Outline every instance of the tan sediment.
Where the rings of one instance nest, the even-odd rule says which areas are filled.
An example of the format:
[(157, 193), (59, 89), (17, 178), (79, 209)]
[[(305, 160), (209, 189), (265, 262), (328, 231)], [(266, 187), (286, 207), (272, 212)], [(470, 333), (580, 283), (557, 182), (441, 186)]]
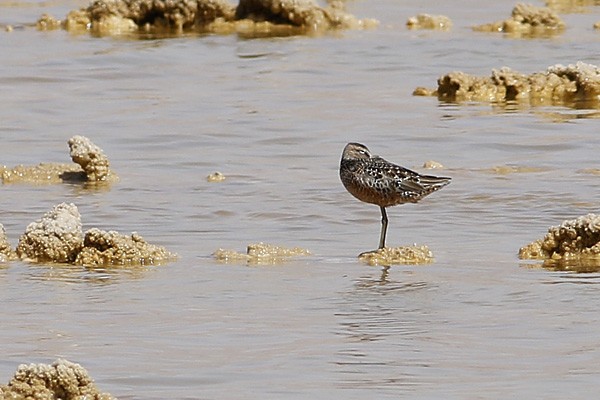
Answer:
[(436, 161), (432, 160), (427, 160), (429, 161), (424, 162), (423, 167), (425, 169), (433, 170), (434, 169), (444, 169), (444, 165)]
[(561, 13), (584, 13), (589, 11), (589, 8), (598, 5), (596, 0), (546, 0), (545, 3), (546, 6), (556, 12)]
[(76, 135), (68, 140), (71, 159), (76, 164), (54, 163), (42, 163), (33, 166), (19, 165), (12, 168), (0, 166), (1, 177), (4, 184), (15, 184), (19, 183), (34, 184), (53, 184), (67, 182), (84, 182), (90, 184), (109, 184), (118, 181), (118, 177), (110, 168), (110, 163), (104, 152), (87, 137)]
[(75, 180), (86, 181), (85, 173), (81, 170), (80, 166), (74, 164), (54, 163), (42, 163), (33, 166), (19, 165), (12, 168), (1, 167), (2, 177), (2, 183), (7, 184), (25, 183), (28, 184), (55, 184), (64, 182), (67, 177), (71, 180)]
[(96, 145), (87, 137), (76, 135), (69, 139), (68, 143), (70, 150), (70, 155), (73, 161), (81, 166), (86, 175), (89, 182), (108, 182), (117, 180), (116, 176), (110, 169), (110, 164), (108, 159), (101, 148)]
[(406, 24), (408, 29), (416, 29), (445, 30), (450, 30), (452, 27), (452, 21), (447, 16), (441, 15), (432, 15), (423, 13), (415, 16), (411, 17), (407, 20)]
[(380, 265), (387, 266), (397, 264), (429, 264), (434, 261), (433, 254), (427, 245), (415, 245), (410, 246), (388, 247), (371, 252), (364, 253), (359, 255), (359, 259), (370, 265)]
[[(77, 208), (74, 204), (61, 203), (48, 212), (39, 220), (28, 225), (25, 232), (20, 238), (16, 250), (16, 255), (23, 260), (42, 263), (65, 263), (92, 267), (99, 266), (119, 266), (158, 265), (175, 260), (177, 255), (168, 251), (164, 247), (148, 243), (144, 238), (135, 232), (130, 235), (123, 235), (115, 231), (105, 231), (95, 228), (90, 229), (83, 235), (81, 217)], [(0, 240), (0, 250), (2, 249)]]
[(481, 170), (483, 172), (500, 175), (505, 175), (517, 173), (531, 173), (544, 172), (548, 171), (548, 168), (537, 167), (527, 166), (519, 166), (504, 165), (500, 166), (496, 166), (489, 168)]
[(7, 237), (6, 232), (4, 226), (0, 223), (0, 263), (4, 263), (16, 257), (16, 255), (12, 249)]
[(510, 17), (506, 20), (474, 26), (472, 30), (486, 32), (500, 32), (508, 34), (509, 36), (518, 38), (523, 37), (544, 37), (553, 36), (562, 33), (565, 28), (565, 24), (556, 12), (549, 8), (545, 7), (537, 7), (530, 4), (519, 3), (513, 9)]
[(588, 268), (594, 265), (600, 270), (600, 215), (593, 214), (589, 214), (570, 220), (565, 220), (558, 226), (553, 226), (549, 228), (547, 233), (544, 237), (524, 246), (519, 249), (519, 257), (522, 259), (543, 260), (551, 262), (549, 264), (559, 265), (564, 263), (572, 265), (583, 264)]
[(61, 27), (61, 21), (60, 21), (48, 14), (42, 14), (42, 15), (38, 20), (36, 23), (36, 29), (44, 31), (60, 29)]
[(30, 223), (27, 227), (25, 232), (20, 238), (16, 250), (17, 255), (21, 258), (37, 262), (46, 262), (69, 263), (74, 261), (83, 244), (83, 234), (82, 230), (81, 217), (77, 208), (74, 204), (61, 203), (45, 214), (40, 220)]
[(212, 173), (207, 176), (207, 181), (210, 182), (221, 182), (225, 180), (227, 178), (223, 174), (217, 171), (213, 173)]
[(581, 169), (577, 171), (577, 173), (594, 175), (599, 176), (600, 176), (600, 168), (584, 168), (586, 169)]
[(123, 235), (115, 231), (104, 231), (97, 228), (92, 228), (86, 232), (82, 247), (77, 256), (74, 262), (77, 265), (92, 266), (127, 266), (150, 265), (159, 265), (177, 258), (176, 254), (167, 251), (164, 247), (151, 244), (146, 241), (142, 236), (135, 232), (130, 235)]
[(492, 71), (491, 77), (480, 77), (457, 71), (441, 76), (438, 80), (438, 90), (429, 90), (422, 88), (416, 88), (414, 94), (429, 94), (437, 96), (440, 101), (459, 102), (473, 101), (484, 102), (514, 102), (533, 106), (544, 105), (559, 105), (572, 107), (585, 105), (589, 108), (600, 108), (600, 70), (597, 66), (580, 62), (566, 66), (558, 64), (547, 68), (546, 72), (539, 72), (528, 75), (521, 74), (513, 71), (507, 67)]
[(77, 399), (96, 400), (114, 400), (115, 398), (109, 394), (100, 392), (86, 370), (80, 365), (60, 358), (50, 365), (46, 364), (21, 364), (7, 385), (0, 385), (0, 400), (31, 399), (58, 399), (73, 400)]
[(88, 31), (97, 35), (117, 35), (137, 32), (142, 33), (155, 33), (168, 32), (176, 34), (186, 32), (235, 33), (260, 36), (269, 35), (277, 36), (318, 32), (339, 29), (362, 29), (377, 26), (378, 22), (371, 19), (359, 19), (346, 12), (344, 3), (340, 1), (333, 1), (325, 7), (321, 7), (312, 0), (240, 0), (236, 7), (224, 0), (176, 0), (168, 2), (161, 0), (95, 0), (88, 7), (69, 12), (64, 21), (58, 21), (51, 16), (45, 15), (38, 20), (38, 29), (53, 29), (58, 25), (71, 32)]
[(212, 253), (216, 260), (224, 263), (239, 262), (261, 265), (266, 264), (277, 264), (282, 263), (294, 257), (311, 255), (308, 250), (297, 247), (289, 248), (267, 244), (261, 242), (248, 245), (246, 253), (240, 253), (233, 250), (219, 249)]

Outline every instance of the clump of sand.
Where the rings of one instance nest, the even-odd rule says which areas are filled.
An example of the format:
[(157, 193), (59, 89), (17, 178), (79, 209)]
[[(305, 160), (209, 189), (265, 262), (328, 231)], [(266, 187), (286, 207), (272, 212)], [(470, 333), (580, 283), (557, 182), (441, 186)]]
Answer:
[(549, 260), (557, 261), (582, 260), (590, 261), (593, 260), (600, 267), (600, 215), (593, 214), (590, 214), (570, 220), (565, 220), (558, 226), (549, 227), (547, 234), (542, 238), (522, 247), (519, 251), (519, 258), (524, 259)]
[(430, 90), (423, 88), (417, 88), (412, 94), (419, 95), (435, 95), (442, 101), (459, 102), (467, 101), (500, 102), (512, 101), (534, 105), (554, 105), (575, 106), (583, 103), (589, 107), (600, 108), (600, 70), (597, 66), (580, 62), (566, 66), (558, 64), (547, 68), (546, 72), (539, 72), (528, 75), (521, 74), (506, 67), (497, 70), (493, 70), (491, 76), (485, 77), (474, 76), (463, 72), (452, 72), (442, 76), (438, 80), (438, 90)]
[(429, 264), (433, 262), (433, 254), (429, 248), (425, 245), (411, 245), (413, 246), (387, 247), (370, 252), (362, 253), (359, 257), (360, 260), (365, 262), (370, 265), (380, 265), (387, 266), (397, 264)]
[(346, 12), (343, 1), (333, 1), (325, 7), (321, 7), (312, 0), (240, 0), (236, 7), (225, 0), (175, 0), (166, 2), (162, 0), (95, 0), (88, 7), (69, 12), (64, 21), (59, 21), (48, 15), (43, 15), (37, 23), (38, 29), (54, 29), (61, 27), (69, 31), (88, 31), (100, 35), (116, 35), (135, 32), (171, 32), (175, 33), (192, 32), (233, 33), (265, 35), (296, 34), (327, 31), (333, 29), (360, 29), (376, 26), (378, 21), (365, 19), (361, 20)]
[(218, 249), (213, 255), (218, 261), (226, 263), (233, 262), (245, 262), (251, 264), (275, 264), (284, 262), (293, 257), (311, 255), (308, 250), (297, 247), (289, 248), (267, 244), (261, 242), (248, 245), (246, 253), (240, 253), (233, 250)]
[(409, 18), (406, 23), (408, 29), (419, 29), (442, 30), (450, 30), (452, 27), (452, 21), (447, 16), (441, 15), (432, 15), (423, 13)]
[(30, 223), (25, 232), (20, 238), (16, 250), (16, 254), (20, 259), (38, 262), (67, 263), (92, 267), (97, 266), (123, 266), (156, 265), (177, 259), (177, 255), (168, 251), (164, 247), (151, 244), (147, 242), (138, 233), (133, 233), (129, 236), (120, 234), (114, 231), (107, 232), (94, 227), (83, 234), (80, 213), (74, 204), (61, 203), (48, 212), (40, 220)]
[(422, 167), (425, 169), (430, 169), (428, 170), (437, 169), (444, 169), (444, 165), (434, 160), (429, 160), (425, 162), (424, 163)]
[(70, 150), (70, 155), (73, 161), (81, 166), (86, 175), (88, 181), (93, 182), (111, 181), (115, 179), (114, 175), (110, 169), (110, 164), (108, 159), (101, 148), (96, 145), (87, 137), (76, 135), (69, 139), (68, 143)]
[(27, 227), (25, 232), (20, 238), (16, 250), (17, 255), (23, 259), (27, 259), (38, 262), (46, 262), (69, 263), (74, 261), (83, 244), (83, 235), (82, 230), (81, 217), (77, 207), (73, 204), (62, 203), (56, 206), (39, 220), (31, 223)]
[(44, 364), (23, 364), (19, 366), (13, 377), (7, 385), (0, 385), (0, 400), (12, 400), (21, 399), (25, 400), (34, 399), (92, 400), (112, 400), (116, 398), (107, 393), (101, 393), (88, 373), (81, 365), (63, 359), (59, 359), (50, 365)]
[(155, 265), (164, 263), (173, 260), (177, 257), (174, 253), (167, 251), (164, 247), (151, 244), (144, 240), (142, 236), (135, 232), (129, 236), (120, 234), (115, 231), (104, 231), (97, 228), (92, 228), (86, 232), (82, 249), (77, 255), (74, 263), (78, 265), (93, 266), (110, 266)]
[(0, 223), (0, 263), (4, 263), (11, 259), (15, 258), (15, 255), (8, 240), (4, 226)]
[(549, 8), (543, 7), (538, 7), (528, 4), (519, 3), (512, 10), (511, 17), (505, 20), (473, 27), (474, 31), (493, 32), (503, 32), (515, 37), (543, 37), (555, 35), (564, 32), (565, 24), (559, 16), (554, 11)]
[(100, 147), (96, 145), (87, 137), (77, 135), (70, 138), (68, 141), (71, 159), (76, 164), (52, 163), (43, 163), (33, 166), (18, 165), (13, 168), (0, 167), (0, 171), (3, 184), (25, 183), (32, 184), (52, 184), (66, 182), (105, 183), (111, 183), (117, 181), (118, 177), (110, 168), (109, 160)]
[(220, 172), (216, 171), (216, 172), (209, 174), (206, 179), (207, 179), (208, 182), (213, 182), (211, 183), (217, 182), (221, 182), (225, 180), (226, 179), (225, 175)]

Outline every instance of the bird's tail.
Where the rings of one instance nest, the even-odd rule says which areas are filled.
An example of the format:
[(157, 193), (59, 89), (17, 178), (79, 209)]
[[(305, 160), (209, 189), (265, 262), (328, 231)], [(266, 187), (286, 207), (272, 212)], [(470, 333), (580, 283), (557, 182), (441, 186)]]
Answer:
[(440, 189), (447, 185), (451, 182), (451, 177), (442, 177), (427, 175), (420, 175), (420, 184), (426, 187), (429, 187), (435, 190)]

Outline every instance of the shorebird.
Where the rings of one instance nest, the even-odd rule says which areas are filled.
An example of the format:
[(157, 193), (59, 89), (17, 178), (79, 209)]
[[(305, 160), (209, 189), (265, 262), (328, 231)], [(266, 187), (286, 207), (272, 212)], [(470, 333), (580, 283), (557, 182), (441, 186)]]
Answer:
[(440, 189), (450, 183), (452, 178), (424, 175), (387, 161), (379, 156), (373, 156), (365, 145), (358, 143), (348, 143), (343, 150), (339, 171), (341, 180), (347, 191), (361, 201), (377, 205), (381, 208), (382, 224), (378, 250), (384, 248), (388, 223), (386, 207), (407, 203), (415, 203), (431, 193)]

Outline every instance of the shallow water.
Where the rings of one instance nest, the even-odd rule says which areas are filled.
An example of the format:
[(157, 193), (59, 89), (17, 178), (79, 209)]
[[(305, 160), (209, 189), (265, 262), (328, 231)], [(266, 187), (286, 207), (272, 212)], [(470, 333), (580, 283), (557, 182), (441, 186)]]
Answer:
[[(456, 70), (484, 76), (505, 65), (524, 73), (543, 71), (550, 65), (583, 62), (600, 65), (600, 34), (591, 28), (600, 17), (600, 7), (589, 7), (585, 13), (563, 15), (568, 30), (554, 39), (516, 40), (470, 31), (469, 26), (508, 18), (514, 2), (498, 1), (486, 5), (464, 0), (438, 6), (432, 0), (409, 6), (392, 0), (350, 1), (349, 12), (382, 21), (378, 29), (321, 36), (246, 40), (230, 34), (137, 41), (38, 31), (26, 26), (46, 11), (60, 18), (83, 2), (0, 2), (0, 24), (14, 24), (14, 32), (0, 32), (0, 163), (6, 165), (69, 162), (67, 140), (74, 134), (86, 135), (104, 150), (122, 180), (107, 190), (90, 190), (76, 184), (45, 186), (3, 185), (0, 217), (14, 246), (27, 225), (64, 200), (78, 205), (84, 226), (138, 233), (180, 255), (179, 261), (160, 267), (102, 270), (13, 263), (0, 267), (1, 331), (0, 383), (8, 381), (20, 363), (51, 362), (61, 356), (86, 367), (101, 389), (123, 399), (370, 398), (589, 398), (598, 394), (600, 367), (599, 273), (553, 272), (517, 259), (518, 248), (544, 235), (548, 227), (598, 209), (599, 177), (583, 169), (600, 168), (597, 156), (599, 142), (597, 112), (556, 107), (528, 108), (482, 104), (440, 104), (437, 99), (410, 95), (416, 86), (435, 87), (438, 76)], [(365, 142), (375, 154), (418, 170), (427, 159), (447, 166), (440, 174), (453, 177), (452, 184), (418, 204), (389, 208), (388, 245), (425, 244), (435, 253), (435, 264), (423, 266), (368, 267), (355, 257), (378, 244), (379, 208), (360, 203), (345, 192), (336, 173), (342, 148), (349, 141)], [(240, 250), (257, 241), (309, 249), (314, 255), (274, 266), (222, 265), (210, 256), (219, 247)], [(403, 23), (418, 12), (449, 15), (455, 25), (451, 32), (407, 31)], [(499, 174), (490, 171), (499, 166), (531, 167), (533, 172)], [(208, 183), (205, 177), (218, 170), (228, 178), (222, 183)]]

